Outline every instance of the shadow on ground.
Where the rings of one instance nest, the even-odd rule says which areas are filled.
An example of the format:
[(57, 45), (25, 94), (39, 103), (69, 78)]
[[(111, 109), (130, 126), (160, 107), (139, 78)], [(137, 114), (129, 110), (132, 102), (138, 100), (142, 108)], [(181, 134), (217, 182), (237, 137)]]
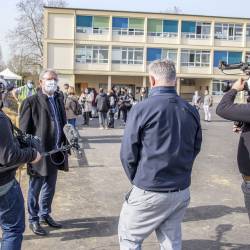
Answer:
[(240, 207), (232, 208), (227, 206), (221, 205), (215, 205), (211, 206), (206, 206), (194, 207), (188, 208), (184, 219), (184, 222), (194, 221), (198, 221), (205, 220), (214, 219), (225, 216), (226, 215), (234, 213), (246, 213), (246, 209), (242, 207)]
[[(61, 238), (62, 241), (66, 241), (84, 238), (97, 237), (105, 237), (115, 235), (117, 234), (117, 228), (119, 217), (97, 217), (95, 218), (83, 218), (61, 221), (63, 229), (59, 230), (55, 230), (51, 228), (47, 228), (50, 238)], [(239, 207), (233, 208), (225, 206), (219, 205), (213, 206), (205, 206), (189, 208), (187, 211), (184, 222), (192, 221), (196, 221), (207, 220), (221, 217), (229, 214), (236, 213), (244, 213), (246, 209)], [(185, 250), (186, 249), (198, 250), (203, 249), (220, 249), (219, 243), (221, 240), (224, 233), (231, 230), (233, 226), (231, 225), (221, 225), (216, 228), (216, 241), (202, 240), (196, 240), (184, 241)], [(31, 235), (26, 235), (24, 240), (30, 240), (39, 239), (39, 236)], [(235, 246), (228, 243), (220, 246), (225, 246), (233, 247)], [(234, 249), (248, 249), (246, 248), (231, 248)], [(206, 248), (212, 246), (213, 248)], [(245, 247), (244, 245), (241, 247)], [(214, 248), (215, 246), (218, 248)]]
[[(96, 218), (92, 218), (76, 219), (61, 221), (59, 222), (63, 225), (63, 229), (59, 230), (56, 230), (52, 228), (45, 228), (49, 233), (48, 238), (61, 238), (61, 241), (66, 241), (94, 237), (106, 237), (116, 235), (117, 231), (118, 217), (98, 217)], [(24, 236), (24, 240), (30, 240), (41, 239), (41, 237), (34, 235), (28, 235)]]

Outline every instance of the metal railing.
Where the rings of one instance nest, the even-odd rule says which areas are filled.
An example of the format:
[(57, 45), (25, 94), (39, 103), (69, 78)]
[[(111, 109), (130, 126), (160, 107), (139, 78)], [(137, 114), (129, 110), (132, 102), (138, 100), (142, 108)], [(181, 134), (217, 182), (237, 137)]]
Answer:
[(182, 32), (182, 38), (193, 39), (207, 40), (211, 38), (211, 35), (209, 34), (201, 34), (186, 32)]
[(136, 29), (121, 28), (117, 29), (118, 28), (113, 28), (112, 33), (115, 36), (143, 36), (144, 34), (144, 30)]
[(197, 67), (209, 67), (210, 65), (210, 63), (198, 62), (181, 62), (181, 66), (184, 67), (192, 68)]
[(174, 32), (150, 32), (149, 31), (148, 36), (158, 37), (165, 38), (174, 38), (178, 37), (178, 33)]
[(243, 36), (241, 35), (234, 35), (230, 36), (219, 33), (215, 34), (214, 38), (217, 40), (221, 40), (234, 41), (242, 41)]
[(81, 27), (77, 27), (76, 30), (77, 33), (81, 33), (91, 35), (107, 35), (109, 32), (109, 28), (91, 28)]

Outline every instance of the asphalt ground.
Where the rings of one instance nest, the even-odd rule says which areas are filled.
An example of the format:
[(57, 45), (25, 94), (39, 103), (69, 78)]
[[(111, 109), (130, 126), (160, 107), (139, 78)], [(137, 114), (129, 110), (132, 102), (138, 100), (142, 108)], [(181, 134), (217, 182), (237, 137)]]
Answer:
[[(90, 127), (80, 127), (81, 144), (84, 149), (83, 154), (84, 162), (80, 167), (75, 157), (71, 157), (69, 173), (60, 172), (58, 180), (56, 194), (54, 199), (52, 216), (63, 224), (63, 229), (57, 230), (46, 227), (49, 233), (48, 237), (41, 237), (33, 235), (27, 225), (23, 245), (23, 250), (118, 250), (117, 225), (120, 211), (124, 198), (124, 194), (129, 190), (130, 186), (122, 168), (119, 158), (120, 145), (123, 133), (120, 123), (116, 120), (116, 129), (108, 130), (98, 130), (97, 119), (93, 119)], [(183, 250), (202, 250), (206, 249), (217, 250), (250, 250), (250, 229), (247, 215), (244, 207), (241, 189), (241, 177), (238, 171), (236, 161), (237, 147), (239, 136), (232, 133), (232, 123), (222, 120), (213, 114), (213, 120), (210, 124), (202, 122), (203, 136), (202, 150), (197, 159), (193, 168), (191, 192), (191, 202), (186, 214), (183, 224)], [(145, 242), (143, 246), (145, 250), (155, 250), (159, 248), (155, 235), (153, 233)], [(21, 185), (26, 199), (27, 195), (28, 178), (24, 174)]]

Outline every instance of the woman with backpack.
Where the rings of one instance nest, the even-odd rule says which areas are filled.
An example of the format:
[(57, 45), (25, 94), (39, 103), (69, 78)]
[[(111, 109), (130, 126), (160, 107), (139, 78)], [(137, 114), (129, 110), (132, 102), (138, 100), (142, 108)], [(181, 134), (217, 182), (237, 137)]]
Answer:
[(75, 91), (73, 87), (69, 87), (68, 91), (68, 95), (66, 99), (65, 106), (67, 121), (70, 124), (75, 128), (76, 126), (76, 121), (79, 111), (78, 97), (75, 95)]

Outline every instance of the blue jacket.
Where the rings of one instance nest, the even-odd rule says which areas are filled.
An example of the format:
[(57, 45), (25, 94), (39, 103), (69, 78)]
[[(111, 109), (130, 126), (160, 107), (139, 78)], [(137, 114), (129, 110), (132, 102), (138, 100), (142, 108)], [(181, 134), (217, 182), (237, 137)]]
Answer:
[(177, 189), (183, 190), (190, 186), (191, 180), (191, 172), (194, 161), (201, 148), (202, 137), (199, 114), (197, 110), (177, 95), (175, 88), (171, 87), (156, 87), (151, 90), (150, 95), (148, 99), (136, 105), (131, 109), (124, 133), (121, 149), (120, 156), (124, 169), (130, 181), (136, 186), (145, 190), (159, 192), (164, 192)]

